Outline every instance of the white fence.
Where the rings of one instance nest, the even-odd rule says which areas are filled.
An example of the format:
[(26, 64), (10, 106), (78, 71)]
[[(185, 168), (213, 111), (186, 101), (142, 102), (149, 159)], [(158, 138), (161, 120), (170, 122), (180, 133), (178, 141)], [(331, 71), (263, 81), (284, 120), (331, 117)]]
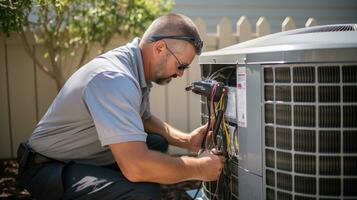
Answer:
[[(12, 158), (16, 156), (16, 150), (19, 143), (26, 140), (30, 135), (35, 125), (41, 118), (57, 93), (55, 81), (50, 78), (37, 68), (33, 60), (27, 55), (19, 38), (17, 35), (13, 35), (9, 38), (0, 35), (0, 158)], [(167, 86), (159, 86), (155, 85), (152, 90), (150, 99), (151, 103), (151, 110), (154, 114), (178, 128), (184, 131), (189, 131), (200, 125), (200, 96), (186, 92), (184, 88), (192, 81), (200, 79), (200, 70), (196, 57), (189, 69), (185, 74), (183, 78), (174, 80)], [(194, 21), (198, 27), (205, 44), (204, 51), (208, 51), (217, 49), (266, 35), (270, 33), (270, 22), (264, 17), (260, 17), (255, 24), (257, 30), (251, 31), (251, 23), (247, 17), (243, 16), (236, 22), (236, 27), (232, 27), (230, 22), (227, 18), (223, 18), (217, 26), (217, 33), (207, 33), (205, 21), (199, 18)], [(294, 20), (290, 17), (286, 17), (281, 26), (281, 30), (284, 31), (296, 28)], [(32, 41), (31, 46), (38, 57), (41, 57), (41, 47), (36, 45)], [(112, 48), (125, 43), (122, 39), (116, 39), (108, 46)], [(306, 22), (305, 26), (312, 26), (317, 24), (314, 18), (309, 18)], [(69, 75), (76, 66), (71, 66), (76, 62), (72, 61), (68, 61), (68, 65), (72, 67), (66, 69)], [(94, 57), (97, 50), (93, 49), (90, 57)], [(177, 153), (176, 148), (171, 153)]]

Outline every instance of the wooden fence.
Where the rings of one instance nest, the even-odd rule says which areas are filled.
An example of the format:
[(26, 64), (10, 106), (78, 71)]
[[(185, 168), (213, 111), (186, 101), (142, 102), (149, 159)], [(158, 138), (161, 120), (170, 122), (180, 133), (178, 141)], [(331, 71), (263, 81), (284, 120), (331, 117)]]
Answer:
[[(9, 38), (0, 35), (0, 150), (0, 158), (12, 158), (16, 156), (16, 150), (19, 143), (26, 140), (30, 135), (36, 124), (41, 118), (56, 95), (57, 94), (55, 81), (43, 73), (26, 53), (18, 36), (14, 34)], [(151, 103), (151, 110), (154, 114), (178, 128), (184, 131), (189, 131), (199, 126), (200, 122), (200, 96), (185, 91), (184, 88), (192, 81), (200, 79), (200, 70), (197, 56), (185, 74), (183, 78), (173, 80), (168, 86), (161, 86), (155, 85), (152, 90), (150, 99)], [(194, 21), (199, 29), (200, 33), (205, 44), (204, 51), (208, 51), (222, 48), (231, 45), (266, 35), (271, 33), (269, 20), (262, 16), (255, 24), (256, 30), (252, 31), (252, 25), (247, 17), (243, 16), (236, 22), (236, 27), (232, 27), (230, 22), (227, 18), (223, 18), (217, 26), (217, 33), (207, 33), (205, 21), (199, 18)], [(294, 20), (290, 17), (286, 17), (281, 26), (281, 30), (284, 31), (296, 28)], [(67, 63), (70, 68), (66, 69), (68, 76), (75, 70), (75, 62), (73, 58)], [(36, 45), (31, 40), (31, 46), (38, 57), (41, 57), (41, 47)], [(123, 39), (118, 38), (109, 45), (109, 49), (125, 43)], [(308, 18), (305, 25), (308, 27), (318, 24), (314, 18)], [(93, 48), (91, 54), (90, 58), (96, 55), (97, 50)], [(171, 153), (183, 152), (178, 149), (172, 148)]]

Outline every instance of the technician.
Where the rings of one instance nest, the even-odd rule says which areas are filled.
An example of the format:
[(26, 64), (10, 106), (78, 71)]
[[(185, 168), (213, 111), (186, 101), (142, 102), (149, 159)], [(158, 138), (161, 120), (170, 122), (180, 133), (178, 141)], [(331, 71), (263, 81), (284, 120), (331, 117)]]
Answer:
[(36, 127), (28, 142), (19, 146), (18, 153), (20, 168), (20, 179), (31, 194), (38, 200), (46, 199), (130, 199), (134, 200), (149, 199), (160, 199), (160, 184), (169, 184), (189, 180), (197, 180), (212, 181), (217, 180), (223, 168), (224, 158), (207, 151), (200, 154), (197, 158), (185, 156), (173, 157), (164, 153), (167, 149), (168, 143), (180, 147), (198, 152), (205, 132), (204, 126), (198, 128), (189, 133), (179, 131), (150, 113), (149, 102), (149, 92), (153, 82), (161, 85), (168, 84), (172, 78), (181, 77), (196, 55), (200, 54), (203, 46), (197, 28), (189, 18), (180, 14), (171, 13), (157, 18), (149, 27), (141, 38), (136, 38), (130, 43), (112, 50), (95, 58), (75, 72), (67, 81), (45, 114)]

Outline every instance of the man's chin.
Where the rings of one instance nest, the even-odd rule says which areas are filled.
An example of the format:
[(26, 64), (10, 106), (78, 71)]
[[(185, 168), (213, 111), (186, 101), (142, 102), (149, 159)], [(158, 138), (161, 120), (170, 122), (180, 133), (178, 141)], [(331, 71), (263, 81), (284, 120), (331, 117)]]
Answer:
[(166, 85), (173, 79), (169, 78), (165, 78), (167, 79), (159, 79), (155, 80), (155, 84), (156, 83), (160, 85)]

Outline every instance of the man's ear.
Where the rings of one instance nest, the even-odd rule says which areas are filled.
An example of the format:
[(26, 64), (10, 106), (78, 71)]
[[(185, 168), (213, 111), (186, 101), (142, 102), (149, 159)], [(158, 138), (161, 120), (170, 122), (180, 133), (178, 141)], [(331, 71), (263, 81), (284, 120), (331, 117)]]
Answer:
[(161, 40), (157, 41), (153, 44), (153, 49), (154, 55), (159, 55), (163, 54), (166, 48), (166, 47), (165, 43)]

